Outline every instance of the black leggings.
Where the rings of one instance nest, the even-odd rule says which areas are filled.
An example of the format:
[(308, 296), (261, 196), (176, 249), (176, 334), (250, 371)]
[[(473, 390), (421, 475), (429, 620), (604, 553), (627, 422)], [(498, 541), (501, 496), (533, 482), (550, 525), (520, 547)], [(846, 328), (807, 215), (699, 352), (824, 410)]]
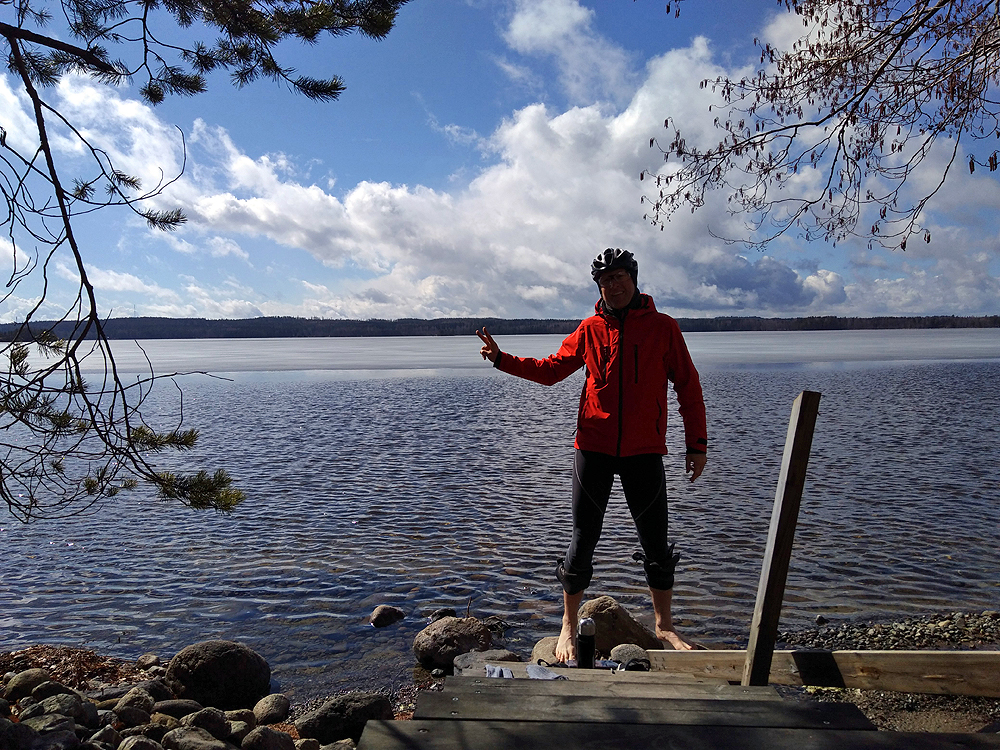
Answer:
[(601, 534), (603, 522), (615, 475), (620, 477), (622, 488), (646, 558), (644, 568), (648, 585), (653, 589), (670, 590), (674, 583), (673, 563), (668, 546), (668, 512), (662, 456), (657, 453), (618, 458), (605, 454), (577, 449), (575, 453), (572, 502), (573, 518), (573, 536), (566, 556), (565, 567), (560, 576), (565, 591), (572, 595), (588, 588), (593, 574), (592, 558)]

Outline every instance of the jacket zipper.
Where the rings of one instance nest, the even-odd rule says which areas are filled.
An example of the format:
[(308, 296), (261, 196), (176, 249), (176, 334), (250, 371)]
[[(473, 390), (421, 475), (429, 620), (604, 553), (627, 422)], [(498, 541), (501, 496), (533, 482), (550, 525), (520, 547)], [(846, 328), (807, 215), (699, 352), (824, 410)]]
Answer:
[(618, 420), (618, 433), (616, 451), (616, 457), (620, 457), (623, 429), (624, 386), (624, 368), (623, 364), (624, 342), (624, 327), (626, 315), (622, 317), (619, 323), (618, 359), (619, 377)]

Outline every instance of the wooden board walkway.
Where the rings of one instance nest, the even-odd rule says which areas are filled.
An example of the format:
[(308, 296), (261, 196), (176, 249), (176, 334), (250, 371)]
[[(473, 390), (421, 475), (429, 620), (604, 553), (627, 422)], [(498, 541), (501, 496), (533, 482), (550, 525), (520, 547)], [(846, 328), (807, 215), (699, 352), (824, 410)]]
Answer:
[(412, 721), (371, 721), (366, 725), (358, 750), (527, 750), (589, 748), (613, 750), (715, 750), (959, 750), (1000, 750), (1000, 735), (878, 732), (854, 704), (812, 703), (782, 700), (771, 686), (743, 686), (713, 679), (700, 683), (658, 672), (613, 674), (598, 670), (566, 670), (571, 679), (557, 681), (476, 677), (447, 677), (442, 691), (420, 693)]
[[(771, 661), (769, 683), (780, 685), (840, 687), (940, 694), (956, 694), (1000, 698), (1000, 651), (802, 651), (774, 651)], [(740, 681), (748, 652), (742, 650), (687, 651), (650, 651), (649, 656), (653, 670), (728, 681)]]

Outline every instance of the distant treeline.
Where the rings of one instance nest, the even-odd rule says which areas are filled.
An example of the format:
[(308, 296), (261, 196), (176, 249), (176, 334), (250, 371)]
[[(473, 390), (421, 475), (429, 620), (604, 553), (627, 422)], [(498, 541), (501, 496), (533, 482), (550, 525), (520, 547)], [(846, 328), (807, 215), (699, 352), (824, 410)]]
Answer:
[[(484, 326), (496, 335), (537, 334), (566, 334), (577, 328), (578, 320), (538, 319), (460, 318), (374, 320), (336, 320), (287, 317), (265, 317), (249, 319), (222, 320), (137, 317), (109, 319), (104, 323), (105, 333), (112, 339), (257, 338), (428, 336), (471, 335)], [(830, 315), (800, 318), (725, 317), (709, 318), (678, 318), (681, 329), (686, 332), (786, 331), (901, 329), (956, 328), (1000, 328), (1000, 316), (961, 317), (951, 316), (844, 318)], [(50, 331), (60, 338), (70, 338), (74, 325), (69, 322), (31, 322), (27, 332), (17, 323), (0, 324), (0, 340), (9, 341), (16, 337), (29, 341), (43, 331)]]

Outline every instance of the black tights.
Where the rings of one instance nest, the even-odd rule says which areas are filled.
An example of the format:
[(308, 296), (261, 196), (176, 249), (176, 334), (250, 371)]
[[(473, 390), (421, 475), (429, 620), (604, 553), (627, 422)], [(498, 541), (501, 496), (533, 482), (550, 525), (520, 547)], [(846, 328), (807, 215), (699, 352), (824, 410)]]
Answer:
[(670, 590), (674, 584), (673, 564), (668, 546), (668, 512), (662, 456), (658, 454), (645, 454), (620, 458), (597, 452), (577, 450), (575, 454), (572, 503), (573, 517), (573, 536), (567, 553), (564, 572), (560, 575), (565, 592), (574, 594), (587, 589), (593, 574), (592, 558), (601, 534), (603, 522), (615, 475), (620, 477), (622, 488), (646, 558), (644, 568), (648, 585), (653, 589)]

